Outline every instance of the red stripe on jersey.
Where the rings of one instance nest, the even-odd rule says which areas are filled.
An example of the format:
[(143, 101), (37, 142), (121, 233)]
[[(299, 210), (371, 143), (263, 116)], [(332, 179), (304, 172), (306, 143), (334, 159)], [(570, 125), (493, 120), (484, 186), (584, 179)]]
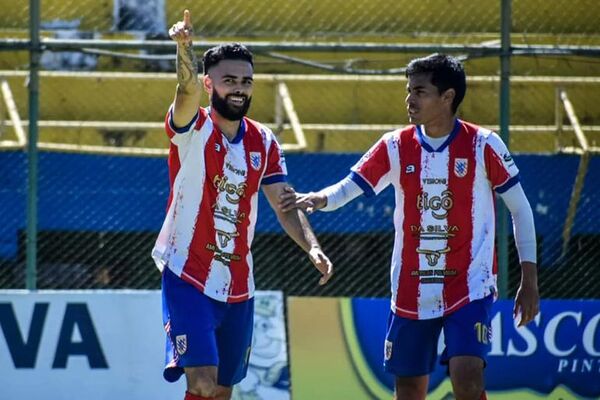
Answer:
[[(214, 217), (214, 207), (218, 195), (218, 191), (213, 182), (216, 176), (223, 176), (224, 161), (226, 152), (224, 151), (215, 152), (215, 148), (218, 143), (223, 149), (222, 135), (218, 134), (214, 129), (204, 148), (205, 166), (206, 170), (205, 175), (205, 180), (202, 199), (200, 203), (200, 209), (197, 216), (195, 231), (190, 246), (189, 255), (183, 271), (194, 279), (189, 278), (182, 273), (181, 277), (204, 292), (203, 284), (205, 284), (209, 273), (211, 261), (214, 257), (214, 251), (206, 247), (211, 246), (213, 249), (217, 247)], [(200, 184), (200, 182), (186, 182), (186, 184)]]
[(385, 140), (379, 140), (368, 152), (363, 155), (356, 165), (359, 167), (355, 171), (370, 184), (374, 188), (376, 187), (382, 177), (390, 171), (390, 163), (388, 154), (387, 143)]
[(486, 144), (484, 148), (484, 155), (486, 171), (489, 180), (494, 188), (503, 184), (511, 177), (509, 173), (504, 166), (501, 156), (496, 153), (489, 144)]
[[(493, 248), (492, 263), (493, 261), (492, 270), (493, 274), (497, 277), (498, 276), (498, 272), (497, 253), (497, 248), (494, 244)], [(496, 217), (496, 203), (494, 200), (493, 204), (494, 218)]]
[[(230, 294), (236, 294), (243, 293), (247, 295), (241, 297), (239, 296), (228, 297), (228, 302), (239, 302), (248, 299), (248, 279), (251, 274), (250, 267), (246, 261), (247, 256), (250, 251), (248, 240), (248, 232), (250, 223), (251, 203), (251, 198), (259, 189), (262, 172), (265, 167), (264, 163), (268, 163), (263, 138), (261, 133), (258, 127), (246, 119), (247, 129), (243, 139), (246, 160), (250, 160), (251, 153), (260, 153), (261, 165), (255, 168), (252, 162), (248, 162), (249, 167), (247, 171), (246, 183), (247, 187), (245, 196), (249, 196), (246, 200), (239, 203), (239, 215), (243, 217), (237, 227), (239, 235), (235, 240), (235, 248), (234, 253), (241, 256), (241, 260), (232, 260), (230, 266), (232, 278), (230, 289)], [(276, 145), (272, 143), (272, 148)]]
[(399, 276), (396, 303), (396, 314), (404, 317), (415, 318), (416, 314), (405, 314), (402, 310), (417, 311), (418, 307), (419, 285), (419, 276), (412, 276), (412, 271), (419, 271), (419, 257), (416, 251), (420, 243), (419, 234), (414, 232), (411, 226), (421, 227), (421, 214), (417, 206), (417, 200), (422, 191), (421, 178), (421, 155), (422, 149), (416, 136), (416, 128), (413, 126), (400, 132), (400, 143), (399, 147), (400, 157), (400, 182), (404, 195), (404, 219), (402, 228), (404, 233), (401, 256), (402, 267)]
[[(473, 127), (462, 124), (461, 130), (449, 146), (449, 158), (448, 189), (451, 193), (453, 204), (447, 215), (448, 231), (456, 236), (449, 236), (447, 242), (450, 249), (446, 256), (446, 270), (457, 270), (457, 275), (449, 275), (445, 278), (444, 293), (445, 308), (455, 310), (459, 303), (464, 304), (469, 301), (468, 270), (472, 260), (473, 221), (472, 212), (473, 206), (475, 174), (476, 168), (475, 145), (478, 130)], [(459, 230), (454, 230), (455, 226)]]

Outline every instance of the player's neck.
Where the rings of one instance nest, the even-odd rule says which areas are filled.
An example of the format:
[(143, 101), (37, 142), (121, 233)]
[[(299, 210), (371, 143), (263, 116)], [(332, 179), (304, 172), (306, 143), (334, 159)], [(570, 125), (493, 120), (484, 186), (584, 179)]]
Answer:
[(438, 138), (446, 136), (451, 133), (454, 127), (455, 121), (455, 115), (450, 116), (430, 121), (424, 124), (426, 135), (432, 138)]
[(237, 136), (241, 122), (241, 120), (232, 121), (224, 118), (213, 108), (211, 110), (211, 118), (216, 125), (219, 130), (229, 141), (233, 141), (236, 136)]

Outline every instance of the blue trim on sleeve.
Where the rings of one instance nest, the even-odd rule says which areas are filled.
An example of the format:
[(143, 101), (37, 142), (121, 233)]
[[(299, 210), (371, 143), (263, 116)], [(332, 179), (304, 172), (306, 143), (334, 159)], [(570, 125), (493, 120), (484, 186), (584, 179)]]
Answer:
[(520, 181), (519, 177), (519, 173), (506, 181), (503, 185), (499, 186), (494, 189), (497, 193), (503, 193), (510, 189), (512, 187), (516, 185)]
[(169, 116), (169, 125), (171, 129), (175, 132), (179, 134), (187, 133), (195, 122), (196, 122), (199, 116), (199, 112), (197, 112), (190, 122), (185, 126), (183, 127), (178, 127), (180, 128), (175, 127), (173, 120), (173, 114), (172, 109)]
[(364, 178), (354, 171), (352, 171), (349, 175), (348, 177), (358, 185), (361, 189), (365, 195), (367, 197), (371, 197), (375, 196), (375, 192), (371, 186)]
[(280, 182), (286, 182), (287, 180), (287, 176), (283, 174), (276, 174), (278, 175), (273, 175), (262, 179), (261, 184), (262, 185), (268, 185)]

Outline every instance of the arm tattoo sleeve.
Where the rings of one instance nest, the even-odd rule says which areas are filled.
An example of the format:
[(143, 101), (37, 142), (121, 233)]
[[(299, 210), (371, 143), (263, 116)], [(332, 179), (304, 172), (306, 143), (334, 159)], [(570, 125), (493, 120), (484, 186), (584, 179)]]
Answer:
[(198, 65), (197, 59), (191, 43), (187, 44), (179, 44), (177, 47), (177, 60), (176, 64), (177, 72), (177, 77), (179, 85), (179, 89), (185, 92), (189, 85), (197, 83)]

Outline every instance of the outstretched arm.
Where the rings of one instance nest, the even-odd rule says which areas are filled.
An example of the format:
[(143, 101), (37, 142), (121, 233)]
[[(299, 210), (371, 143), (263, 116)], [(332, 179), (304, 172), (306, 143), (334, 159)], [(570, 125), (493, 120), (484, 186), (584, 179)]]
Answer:
[(284, 192), (280, 196), (278, 205), (282, 212), (287, 212), (295, 208), (299, 208), (304, 210), (309, 214), (316, 210), (322, 209), (324, 211), (332, 211), (343, 206), (363, 193), (362, 189), (348, 176), (339, 182), (333, 185), (316, 192), (302, 193), (296, 193), (293, 188), (289, 187), (284, 188)]
[(176, 70), (178, 83), (175, 96), (172, 118), (176, 127), (183, 127), (190, 123), (198, 111), (200, 104), (202, 90), (198, 78), (198, 62), (192, 44), (193, 29), (189, 10), (184, 10), (183, 20), (173, 25), (169, 31), (170, 38), (177, 42)]
[(290, 212), (283, 212), (278, 206), (279, 197), (288, 185), (283, 182), (279, 182), (268, 185), (263, 185), (263, 191), (275, 213), (281, 225), (289, 236), (305, 251), (307, 252), (312, 263), (322, 275), (319, 281), (320, 286), (326, 284), (333, 274), (333, 266), (331, 262), (323, 252), (311, 227), (304, 213), (300, 209), (295, 209)]

